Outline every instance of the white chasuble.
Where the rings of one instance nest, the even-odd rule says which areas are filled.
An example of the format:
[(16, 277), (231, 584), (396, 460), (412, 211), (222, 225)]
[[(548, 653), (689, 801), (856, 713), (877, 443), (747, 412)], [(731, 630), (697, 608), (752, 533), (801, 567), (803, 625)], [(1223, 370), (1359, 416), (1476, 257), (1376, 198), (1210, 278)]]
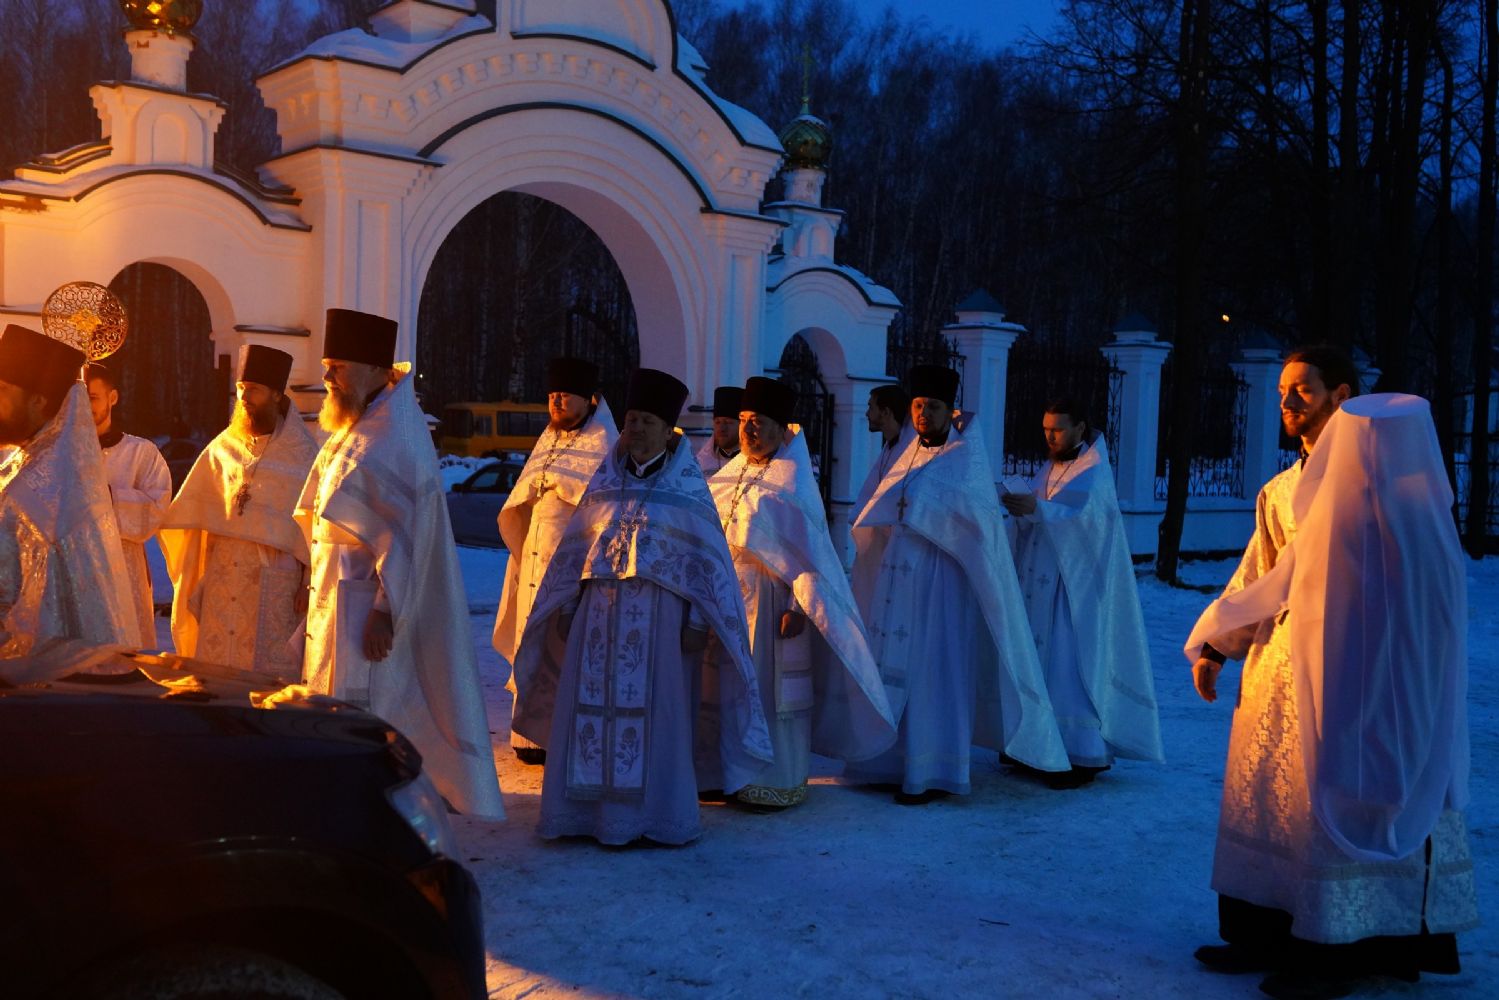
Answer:
[(138, 628), (114, 514), (85, 390), (80, 382), (70, 389), (60, 409), (34, 436), (0, 463), (0, 678), (15, 684), (48, 681), (72, 672), (89, 671), (119, 650), (137, 648)]
[(172, 500), (172, 488), (170, 472), (158, 448), (149, 440), (123, 433), (117, 442), (102, 449), (106, 476), (119, 529), (137, 626), (139, 648), (153, 648), (157, 646), (151, 583), (144, 544), (157, 530)]
[(719, 450), (715, 444), (714, 440), (711, 436), (697, 449), (696, 458), (705, 479), (709, 479), (734, 459), (738, 455), (725, 457)]
[[(773, 755), (746, 639), (742, 598), (712, 499), (693, 456), (678, 433), (661, 468), (641, 480), (624, 472), (624, 451), (618, 444), (595, 473), (546, 571), (517, 653), (515, 730), (548, 749), (539, 828), (543, 836), (587, 835), (606, 843), (624, 843), (642, 836), (666, 843), (684, 843), (700, 834), (697, 803), (698, 773), (713, 773), (729, 792), (745, 786)], [(690, 622), (709, 627), (724, 650), (722, 666), (709, 682), (706, 653), (684, 653), (681, 630)], [(703, 691), (715, 690), (712, 743), (705, 745), (696, 715)], [(573, 615), (565, 637), (558, 634), (558, 616)]]
[[(498, 818), (503, 812), (463, 586), (435, 454), (414, 393), (408, 364), (396, 365), (396, 384), (381, 391), (353, 426), (329, 438), (318, 454), (295, 510), (310, 547), (311, 596), (303, 677), (311, 690), (358, 703), (389, 721), (415, 745), (434, 784), (453, 807), (466, 814)], [(394, 629), (392, 649), (386, 659), (375, 664), (363, 657), (362, 633), (373, 609), (388, 610)]]
[[(550, 427), (542, 434), (498, 516), (498, 528), (509, 554), (492, 639), (495, 650), (511, 665), (545, 571), (592, 476), (619, 436), (607, 403), (600, 396), (595, 410), (576, 431), (559, 431)], [(511, 743), (514, 748), (536, 745), (512, 731)], [(506, 687), (515, 693), (513, 669)]]
[(929, 448), (913, 437), (852, 524), (858, 550), (852, 584), (900, 733), (894, 751), (877, 761), (848, 768), (852, 781), (899, 782), (909, 794), (933, 788), (967, 793), (970, 743), (990, 747), (1040, 770), (1062, 771), (1070, 767), (1042, 676), (1001, 517), (987, 456), (971, 442), (983, 440), (972, 420), (962, 432), (953, 426), (944, 445)]
[(1035, 513), (1011, 522), (1016, 536), (1016, 567), (1052, 704), (1073, 765), (1097, 767), (1111, 764), (1115, 756), (1155, 761), (1163, 760), (1157, 704), (1142, 612), (1104, 441), (1096, 433), (1075, 458), (1064, 462), (1047, 461), (1037, 471), (1031, 484), (1038, 503)]
[(1359, 862), (1334, 843), (1312, 812), (1312, 794), (1302, 745), (1304, 704), (1298, 699), (1291, 630), (1284, 611), (1224, 630), (1208, 623), (1232, 617), (1232, 603), (1257, 581), (1272, 577), (1298, 532), (1292, 503), (1303, 471), (1299, 464), (1272, 478), (1258, 494), (1255, 530), (1238, 568), (1218, 601), (1205, 613), (1188, 646), (1192, 660), (1205, 640), (1229, 657), (1245, 659), (1230, 733), (1211, 887), (1221, 894), (1291, 914), (1293, 936), (1334, 945), (1380, 935), (1413, 935), (1425, 927), (1434, 933), (1462, 931), (1478, 924), (1473, 869), (1462, 812), (1452, 809), (1442, 812), (1429, 834), (1430, 861), (1422, 848), (1402, 859)]
[[(711, 488), (733, 557), (745, 604), (751, 650), (765, 714), (769, 721), (776, 761), (740, 796), (762, 804), (782, 806), (802, 800), (812, 752), (846, 760), (866, 760), (888, 749), (895, 740), (895, 722), (851, 592), (832, 543), (805, 440), (798, 425), (790, 425), (791, 437), (766, 464), (756, 466), (742, 453), (710, 480)], [(801, 635), (782, 639), (779, 624), (788, 609), (807, 616)]]
[(174, 586), (172, 631), (178, 653), (294, 681), (301, 680), (305, 623), (294, 607), (299, 593), (306, 594), (307, 541), (292, 514), (319, 448), (299, 414), (289, 405), (273, 433), (257, 439), (244, 438), (230, 428), (217, 435), (195, 462), (157, 533)]

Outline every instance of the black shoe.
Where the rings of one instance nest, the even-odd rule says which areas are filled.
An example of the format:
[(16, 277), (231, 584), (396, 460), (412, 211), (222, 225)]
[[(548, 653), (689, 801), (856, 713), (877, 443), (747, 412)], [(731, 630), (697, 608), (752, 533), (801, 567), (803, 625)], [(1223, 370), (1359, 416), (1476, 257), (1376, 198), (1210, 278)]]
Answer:
[(1351, 995), (1367, 983), (1367, 979), (1360, 977), (1344, 977), (1305, 972), (1287, 972), (1272, 974), (1262, 981), (1259, 987), (1262, 992), (1279, 1000), (1335, 1000)]
[(895, 803), (902, 805), (924, 805), (936, 800), (948, 797), (952, 793), (941, 789), (928, 789), (918, 793), (912, 794), (898, 791), (894, 796)]
[(1275, 969), (1277, 965), (1264, 952), (1233, 944), (1200, 946), (1194, 953), (1194, 957), (1211, 971), (1226, 974), (1264, 973)]
[(515, 747), (514, 751), (517, 758), (523, 763), (531, 765), (544, 765), (546, 760), (546, 749), (538, 747)]
[(1061, 772), (1038, 772), (1040, 778), (1048, 787), (1054, 790), (1068, 790), (1080, 788), (1093, 782), (1099, 772), (1107, 768), (1074, 767), (1070, 770)]
[(697, 796), (699, 803), (723, 804), (729, 802), (729, 796), (721, 789), (706, 789), (698, 791)]

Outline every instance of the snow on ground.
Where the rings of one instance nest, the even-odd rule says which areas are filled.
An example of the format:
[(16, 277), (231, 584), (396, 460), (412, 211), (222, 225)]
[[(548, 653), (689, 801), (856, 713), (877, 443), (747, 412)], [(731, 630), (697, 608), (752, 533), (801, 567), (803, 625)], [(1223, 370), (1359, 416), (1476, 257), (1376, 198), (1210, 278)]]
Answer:
[[(1219, 702), (1211, 706), (1197, 699), (1179, 646), (1210, 595), (1140, 579), (1169, 762), (1165, 766), (1123, 762), (1082, 791), (1057, 792), (999, 771), (991, 753), (977, 752), (971, 796), (918, 807), (895, 806), (888, 795), (835, 784), (836, 763), (826, 762), (806, 803), (782, 815), (755, 814), (729, 805), (704, 805), (705, 836), (688, 847), (605, 848), (586, 840), (544, 841), (535, 834), (542, 770), (518, 764), (508, 747), (507, 669), (488, 641), (506, 558), (501, 550), (460, 549), (508, 818), (501, 824), (454, 818), (463, 853), (483, 892), (491, 997), (748, 997), (1253, 998), (1259, 976), (1227, 977), (1204, 971), (1190, 955), (1197, 945), (1216, 941), (1216, 904), (1209, 879), (1223, 763), (1238, 672), (1232, 664), (1223, 675)], [(1499, 996), (1499, 928), (1492, 917), (1499, 881), (1499, 558), (1470, 565), (1470, 715), (1473, 767), (1470, 831), (1485, 926), (1459, 937), (1464, 972), (1458, 977), (1427, 976), (1419, 986), (1389, 984), (1381, 997), (1461, 998)], [(1187, 564), (1183, 574), (1190, 583), (1220, 587), (1234, 567), (1223, 561)]]
[[(1198, 944), (1216, 941), (1216, 898), (1208, 887), (1222, 770), (1238, 671), (1226, 670), (1217, 704), (1197, 699), (1180, 646), (1209, 594), (1169, 588), (1148, 577), (1140, 582), (1169, 758), (1165, 766), (1123, 762), (1086, 789), (1061, 793), (999, 771), (987, 752), (975, 759), (972, 796), (916, 807), (895, 806), (888, 795), (837, 785), (830, 761), (805, 804), (781, 815), (754, 814), (728, 805), (703, 806), (705, 836), (689, 847), (604, 848), (588, 840), (544, 841), (536, 835), (541, 770), (519, 764), (505, 746), (509, 699), (502, 689), (506, 667), (488, 645), (492, 616), (473, 616), (508, 817), (501, 825), (458, 819), (459, 840), (484, 893), (490, 996), (767, 997), (1257, 997), (1258, 976), (1227, 977), (1204, 971), (1190, 954)], [(1499, 559), (1471, 566), (1473, 802), (1469, 817), (1484, 913), (1499, 896), (1499, 733)], [(1464, 974), (1390, 986), (1383, 996), (1492, 997), (1499, 988), (1499, 932), (1492, 923), (1460, 937)], [(470, 587), (487, 585), (504, 555), (462, 550)], [(1195, 584), (1222, 586), (1232, 562), (1190, 563), (1184, 575)], [(490, 558), (482, 579), (467, 571), (475, 558)]]

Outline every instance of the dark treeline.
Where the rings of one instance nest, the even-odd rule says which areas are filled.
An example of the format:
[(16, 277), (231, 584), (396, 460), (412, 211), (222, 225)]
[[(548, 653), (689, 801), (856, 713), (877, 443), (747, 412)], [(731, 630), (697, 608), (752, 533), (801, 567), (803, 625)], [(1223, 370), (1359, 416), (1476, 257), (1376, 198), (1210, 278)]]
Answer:
[[(1480, 546), (1488, 500), (1487, 393), (1474, 393), (1475, 373), (1492, 368), (1495, 140), (1499, 0), (1066, 0), (1052, 36), (996, 52), (851, 0), (675, 0), (679, 28), (706, 56), (712, 88), (778, 127), (799, 111), (804, 67), (810, 63), (812, 109), (836, 131), (827, 203), (848, 212), (840, 258), (893, 288), (905, 305), (891, 333), (899, 344), (932, 345), (956, 302), (975, 287), (990, 290), (1037, 341), (1080, 354), (1095, 350), (1125, 313), (1144, 313), (1172, 343), (1180, 411), (1189, 409), (1193, 378), (1221, 368), (1244, 338), (1265, 331), (1287, 344), (1321, 339), (1364, 351), (1382, 372), (1378, 388), (1414, 391), (1432, 398), (1449, 460), (1472, 451), (1475, 483), (1468, 541)], [(627, 291), (603, 249), (571, 216), (533, 199), (506, 194), (475, 212), (451, 241), (423, 296), (422, 328), (446, 331), (426, 370), (461, 373), (471, 384), (426, 387), (444, 401), (494, 388), (530, 392), (554, 337), (632, 333)], [(118, 7), (110, 0), (7, 0), (7, 37), (0, 75), (0, 160), (10, 163), (94, 137), (87, 85), (124, 74)], [(252, 78), (321, 34), (358, 23), (371, 0), (324, 1), (313, 14), (291, 0), (207, 4), (189, 82), (232, 106), (219, 135), (221, 159), (243, 170), (275, 154), (274, 118), (261, 107)], [(1174, 420), (1165, 444), (1172, 472), (1160, 570), (1171, 577), (1199, 420)]]

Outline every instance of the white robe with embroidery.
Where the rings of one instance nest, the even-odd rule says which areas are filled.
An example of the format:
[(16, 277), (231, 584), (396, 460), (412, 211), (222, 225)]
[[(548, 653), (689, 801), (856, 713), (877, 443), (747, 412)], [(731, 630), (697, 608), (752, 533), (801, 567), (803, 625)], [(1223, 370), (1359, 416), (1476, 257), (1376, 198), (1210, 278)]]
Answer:
[(1298, 532), (1292, 503), (1303, 469), (1298, 464), (1270, 479), (1257, 496), (1256, 528), (1238, 568), (1218, 601), (1204, 616), (1188, 645), (1191, 660), (1207, 640), (1224, 655), (1245, 661), (1230, 736), (1211, 885), (1217, 893), (1291, 914), (1293, 936), (1320, 943), (1347, 943), (1374, 936), (1419, 934), (1423, 920), (1432, 933), (1463, 931), (1478, 924), (1473, 866), (1462, 812), (1450, 809), (1441, 814), (1430, 834), (1430, 864), (1421, 849), (1400, 860), (1358, 862), (1337, 846), (1315, 818), (1302, 743), (1304, 705), (1298, 697), (1290, 628), (1283, 613), (1224, 632), (1209, 623), (1226, 602), (1274, 570)]
[[(619, 436), (607, 403), (600, 397), (595, 412), (577, 432), (559, 432), (550, 427), (541, 435), (498, 517), (498, 527), (509, 553), (492, 639), (495, 650), (511, 665), (544, 574), (590, 479)], [(511, 747), (535, 747), (534, 743), (511, 730)], [(515, 693), (513, 672), (506, 686)]]
[[(644, 837), (664, 843), (684, 843), (701, 834), (697, 797), (699, 783), (733, 792), (747, 784), (771, 761), (772, 751), (747, 643), (742, 599), (717, 512), (694, 457), (678, 433), (663, 466), (642, 480), (626, 473), (624, 449), (618, 444), (594, 475), (547, 570), (527, 624), (515, 664), (518, 699), (515, 730), (548, 749), (539, 830), (546, 837), (585, 835), (613, 845)], [(689, 622), (710, 628), (723, 652), (717, 672), (708, 670), (709, 653), (686, 654), (681, 648), (682, 630)], [(573, 614), (566, 638), (557, 635), (557, 617)], [(708, 718), (697, 719), (700, 701), (714, 706)]]
[[(294, 599), (306, 590), (307, 541), (292, 514), (319, 448), (295, 408), (291, 406), (256, 454), (247, 440), (229, 428), (219, 434), (196, 460), (158, 532), (174, 588), (172, 631), (177, 653), (293, 681), (301, 680), (305, 619), (295, 611)], [(242, 486), (248, 486), (249, 497), (242, 510), (237, 498)]]
[(705, 479), (711, 478), (738, 455), (726, 458), (721, 455), (715, 445), (714, 440), (711, 436), (697, 449), (696, 458)]
[[(709, 481), (741, 584), (758, 683), (776, 759), (740, 797), (783, 806), (798, 800), (809, 773), (811, 752), (848, 760), (868, 759), (888, 749), (895, 739), (895, 723), (849, 587), (831, 539), (803, 434), (792, 424), (793, 438), (764, 466), (754, 466), (742, 453)], [(780, 617), (790, 609), (807, 617), (803, 633), (790, 639), (780, 637)]]
[(120, 534), (138, 632), (137, 646), (153, 650), (157, 646), (152, 589), (144, 545), (157, 530), (172, 500), (172, 488), (170, 471), (158, 448), (151, 441), (125, 433), (118, 443), (103, 450), (105, 469)]
[[(332, 435), (319, 451), (295, 513), (309, 544), (312, 585), (303, 676), (309, 688), (365, 707), (389, 721), (415, 745), (436, 788), (459, 812), (498, 819), (503, 810), (461, 576), (434, 449), (415, 397), (408, 365), (397, 365), (398, 383), (381, 391), (350, 430)], [(393, 644), (387, 659), (374, 664), (363, 655), (363, 632), (372, 610), (388, 610), (394, 626)]]
[(1040, 770), (1061, 771), (1070, 767), (1042, 677), (1001, 518), (987, 456), (971, 442), (983, 439), (973, 421), (962, 431), (952, 426), (945, 446), (925, 449), (914, 435), (854, 522), (853, 533), (858, 549), (852, 585), (900, 731), (895, 749), (878, 759), (850, 765), (846, 773), (855, 782), (900, 783), (907, 794), (935, 789), (967, 794), (971, 745), (977, 742)]
[(0, 467), (0, 678), (16, 684), (50, 680), (73, 672), (88, 671), (108, 661), (116, 651), (136, 648), (139, 625), (135, 616), (117, 527), (84, 386), (79, 382), (70, 389), (59, 412), (22, 447), (11, 449)]
[(1106, 767), (1118, 756), (1155, 761), (1163, 760), (1158, 711), (1144, 621), (1103, 437), (1095, 436), (1070, 463), (1043, 462), (1031, 482), (1037, 501), (1035, 513), (1012, 521), (1016, 537), (1016, 565), (1049, 694), (1073, 766)]

